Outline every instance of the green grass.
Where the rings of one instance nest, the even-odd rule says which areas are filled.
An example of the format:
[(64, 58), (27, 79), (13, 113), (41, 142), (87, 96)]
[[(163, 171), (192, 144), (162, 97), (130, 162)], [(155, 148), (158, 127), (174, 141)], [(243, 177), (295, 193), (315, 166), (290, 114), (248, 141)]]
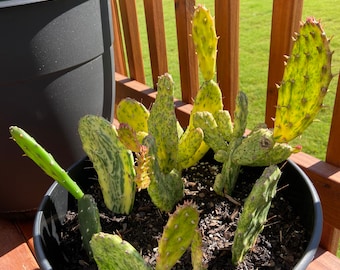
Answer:
[[(240, 13), (240, 89), (247, 94), (250, 102), (249, 109), (250, 112), (248, 128), (252, 129), (257, 123), (264, 121), (268, 65), (272, 0), (243, 0), (241, 2)], [(318, 116), (318, 120), (309, 127), (301, 138), (297, 138), (293, 143), (303, 145), (303, 151), (323, 160), (325, 159), (326, 148), (329, 132), (337, 78), (333, 78), (329, 91), (325, 101), (326, 108), (322, 110)], [(328, 0), (324, 1), (312, 0), (305, 0), (303, 14), (303, 20), (307, 16), (312, 16), (321, 19), (327, 34), (330, 37), (334, 36), (331, 44), (335, 54), (333, 58), (333, 73), (337, 73), (340, 67), (340, 46), (340, 18), (336, 7), (340, 0)], [(167, 42), (167, 46), (169, 70), (173, 77), (176, 83), (176, 97), (180, 99), (180, 88), (179, 71), (177, 49), (176, 32), (174, 20), (174, 0), (164, 0), (163, 4)], [(137, 0), (138, 12), (142, 42), (147, 80), (148, 85), (152, 85), (149, 58), (149, 53), (146, 40), (145, 21), (142, 0)], [(214, 15), (213, 0), (204, 0), (200, 2), (205, 4), (211, 11)]]

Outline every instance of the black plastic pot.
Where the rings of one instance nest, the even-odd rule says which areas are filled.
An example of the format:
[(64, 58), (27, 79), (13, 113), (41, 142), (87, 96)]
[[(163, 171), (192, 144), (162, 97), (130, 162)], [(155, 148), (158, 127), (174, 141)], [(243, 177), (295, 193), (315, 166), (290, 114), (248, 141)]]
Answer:
[[(64, 254), (59, 245), (60, 241), (59, 234), (66, 212), (70, 207), (74, 207), (75, 201), (60, 185), (54, 183), (47, 192), (40, 206), (35, 219), (33, 231), (34, 245), (38, 262), (42, 270), (57, 269), (61, 269), (60, 265), (68, 256)], [(312, 260), (318, 247), (322, 231), (322, 211), (319, 197), (313, 185), (310, 180), (300, 168), (292, 162), (288, 161), (284, 168), (280, 181), (282, 185), (289, 184), (289, 186), (280, 194), (289, 200), (300, 216), (302, 221), (310, 235), (309, 242), (303, 256), (294, 268), (297, 270), (304, 270)], [(88, 178), (92, 178), (96, 175), (93, 169), (89, 169), (91, 165), (88, 160), (82, 160), (70, 169), (69, 173), (73, 179), (79, 183), (81, 187), (89, 183)]]
[(18, 125), (30, 133), (53, 154), (61, 165), (66, 168), (84, 156), (77, 129), (79, 119), (86, 114), (100, 115), (110, 120), (113, 116), (115, 92), (113, 50), (113, 39), (111, 17), (111, 6), (109, 0), (6, 0), (0, 2), (0, 31), (1, 35), (0, 50), (0, 133), (0, 215), (5, 216), (16, 216), (36, 210), (43, 196), (52, 182), (40, 169), (32, 165), (32, 161), (22, 157), (22, 151), (9, 138), (8, 128), (12, 125)]

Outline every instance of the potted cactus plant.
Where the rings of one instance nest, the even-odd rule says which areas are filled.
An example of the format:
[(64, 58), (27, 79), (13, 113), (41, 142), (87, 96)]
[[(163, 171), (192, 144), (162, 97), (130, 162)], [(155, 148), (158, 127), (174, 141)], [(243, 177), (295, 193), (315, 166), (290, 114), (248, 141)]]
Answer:
[[(309, 180), (298, 167), (286, 159), (301, 148), (289, 146), (288, 142), (303, 131), (312, 121), (320, 108), (329, 83), (332, 78), (330, 67), (331, 55), (328, 41), (319, 23), (310, 18), (302, 25), (286, 67), (280, 89), (274, 131), (261, 125), (244, 138), (248, 108), (247, 96), (242, 92), (238, 94), (233, 124), (228, 111), (223, 110), (221, 92), (217, 83), (213, 82), (217, 39), (212, 18), (204, 7), (198, 5), (193, 16), (193, 37), (204, 81), (195, 100), (188, 127), (184, 131), (176, 120), (173, 101), (173, 82), (169, 73), (159, 77), (157, 98), (149, 112), (142, 103), (131, 99), (124, 99), (118, 104), (116, 114), (120, 124), (118, 129), (102, 117), (87, 115), (79, 120), (79, 135), (89, 160), (82, 160), (66, 173), (46, 151), (32, 137), (19, 127), (9, 127), (12, 137), (28, 156), (56, 181), (44, 199), (36, 218), (34, 233), (36, 252), (42, 269), (58, 269), (58, 263), (69, 260), (74, 254), (67, 254), (61, 247), (61, 229), (67, 209), (76, 210), (84, 248), (88, 257), (81, 261), (83, 268), (92, 261), (101, 269), (171, 269), (188, 250), (192, 269), (229, 269), (228, 262), (241, 269), (250, 253), (258, 254), (256, 248), (265, 224), (279, 183), (284, 186), (279, 201), (290, 201), (285, 207), (287, 211), (293, 206), (309, 232), (305, 246), (299, 248), (304, 258), (293, 259), (289, 264), (281, 265), (266, 257), (259, 267), (271, 267), (305, 269), (315, 253), (321, 235), (322, 219), (320, 203), (316, 192)], [(215, 162), (208, 172), (217, 171), (211, 178), (211, 186), (199, 187), (209, 176), (197, 181), (186, 174), (196, 164), (206, 156), (211, 148)], [(246, 179), (247, 184), (241, 188), (251, 187), (242, 203), (236, 200), (234, 193), (245, 170), (250, 170), (255, 179)], [(145, 218), (147, 209), (154, 207), (155, 211), (149, 216), (160, 216), (164, 221), (162, 234), (153, 234), (156, 225)], [(132, 229), (128, 214), (134, 214), (136, 227), (150, 228), (150, 232), (142, 232), (128, 243), (125, 237)], [(219, 219), (211, 215), (217, 213), (226, 216), (226, 210), (217, 209), (216, 204), (230, 200), (238, 206), (230, 216)], [(118, 232), (111, 228), (108, 233), (102, 224), (104, 214), (98, 210), (103, 204), (108, 210), (110, 223), (123, 223)], [(156, 238), (158, 245), (136, 249), (133, 244), (144, 234)], [(100, 195), (87, 194), (92, 188), (91, 178), (97, 178), (101, 189)], [(206, 231), (203, 219), (217, 224), (215, 229)], [(280, 239), (293, 237), (288, 228), (278, 234)], [(145, 261), (145, 251), (151, 250), (157, 255)], [(220, 249), (215, 236), (222, 237), (225, 245)], [(222, 254), (231, 249), (231, 259)], [(94, 196), (103, 197), (104, 203), (95, 200)], [(189, 269), (186, 263), (175, 269)], [(238, 228), (232, 232), (228, 230), (233, 226)], [(203, 250), (214, 254), (210, 257)], [(206, 244), (211, 237), (211, 245)], [(208, 211), (202, 210), (207, 205)]]

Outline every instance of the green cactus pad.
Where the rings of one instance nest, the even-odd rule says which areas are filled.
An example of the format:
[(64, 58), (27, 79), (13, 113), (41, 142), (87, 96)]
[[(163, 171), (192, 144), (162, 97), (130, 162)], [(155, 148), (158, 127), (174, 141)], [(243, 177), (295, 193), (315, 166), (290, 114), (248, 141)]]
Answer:
[(204, 134), (201, 128), (196, 128), (189, 131), (186, 134), (180, 138), (178, 148), (178, 156), (177, 161), (179, 169), (184, 168), (188, 168), (193, 165), (191, 164), (196, 162), (197, 161), (193, 161), (192, 158), (197, 152), (201, 145), (203, 141)]
[(177, 202), (183, 198), (184, 194), (184, 186), (183, 182), (181, 178), (181, 172), (175, 169), (173, 169), (169, 174), (165, 174), (160, 170), (156, 153), (157, 153), (157, 149), (154, 138), (150, 135), (145, 138), (143, 143), (148, 149), (148, 154), (150, 157), (148, 166), (149, 171), (150, 183), (148, 187), (148, 193), (152, 201), (160, 210), (164, 211), (169, 212), (173, 209)]
[(232, 137), (237, 138), (241, 138), (244, 134), (246, 129), (248, 113), (248, 99), (245, 93), (241, 91), (237, 94), (236, 103), (234, 114), (234, 127), (232, 135)]
[(243, 211), (239, 220), (235, 234), (232, 249), (232, 261), (235, 265), (242, 261), (245, 254), (254, 244), (259, 234), (263, 229), (264, 224), (266, 221), (268, 212), (270, 208), (272, 200), (276, 194), (277, 184), (281, 175), (280, 169), (275, 165), (271, 165), (265, 169), (261, 177), (257, 180), (245, 202)]
[(94, 258), (100, 270), (151, 270), (151, 268), (147, 266), (143, 258), (133, 246), (129, 243), (121, 239), (118, 235), (114, 235), (106, 233), (100, 232), (101, 233), (94, 234), (90, 242), (93, 253)]
[(132, 129), (129, 125), (122, 123), (120, 123), (118, 131), (117, 129), (119, 141), (123, 143), (127, 149), (129, 149), (133, 152), (139, 152), (142, 142), (145, 136), (147, 136), (147, 133), (141, 131), (137, 133), (136, 131)]
[(273, 164), (277, 164), (284, 161), (290, 156), (294, 149), (289, 145), (285, 143), (276, 143), (273, 138), (273, 131), (266, 128), (260, 128), (253, 131), (244, 139), (242, 141), (241, 145), (236, 148), (233, 154), (232, 158), (235, 163), (239, 165), (248, 166), (268, 166)]
[(332, 78), (331, 67), (331, 62), (332, 54), (329, 47), (329, 42), (319, 22), (310, 17), (301, 27), (294, 43), (291, 55), (288, 60), (285, 69), (282, 82), (279, 88), (274, 130), (274, 139), (278, 142), (288, 142), (300, 135), (313, 121), (323, 105), (323, 99), (327, 92), (329, 84)]
[(185, 202), (182, 206), (178, 206), (176, 210), (170, 217), (164, 229), (163, 234), (159, 242), (158, 254), (156, 266), (155, 270), (164, 270), (171, 269), (176, 263), (184, 253), (190, 245), (195, 235), (198, 224), (199, 218), (199, 213), (197, 209), (196, 205), (190, 202)]
[(195, 9), (192, 20), (192, 36), (195, 47), (197, 53), (199, 65), (202, 75), (205, 81), (210, 81), (215, 75), (215, 68), (217, 48), (217, 39), (214, 22), (209, 10), (202, 6), (203, 5), (198, 5)]
[(204, 111), (206, 112), (198, 112), (193, 115), (194, 125), (194, 126), (202, 128), (202, 129), (204, 133), (204, 140), (207, 145), (215, 152), (219, 150), (224, 150), (226, 151), (228, 147), (228, 143), (224, 139), (222, 135), (219, 131), (219, 129), (214, 117), (210, 112)]
[[(219, 160), (224, 160), (221, 173), (217, 175), (214, 184), (214, 189), (216, 193), (222, 196), (226, 194), (231, 195), (234, 189), (239, 173), (240, 169), (240, 165), (236, 164), (233, 160), (233, 155), (236, 148), (242, 143), (242, 139), (245, 132), (247, 120), (248, 112), (248, 100), (246, 95), (244, 92), (240, 91), (237, 96), (236, 101), (236, 105), (234, 115), (234, 125), (233, 132), (231, 136), (231, 140), (228, 147), (227, 151), (221, 149), (220, 154), (215, 157)], [(220, 155), (223, 153), (223, 156)]]
[(88, 253), (89, 257), (92, 258), (92, 251), (90, 245), (90, 241), (94, 233), (99, 233), (101, 230), (100, 217), (96, 202), (92, 196), (86, 193), (82, 198), (78, 200), (78, 211), (79, 229), (81, 233), (83, 245), (85, 249)]
[(221, 135), (225, 141), (229, 142), (231, 139), (233, 131), (233, 125), (231, 119), (231, 117), (229, 111), (225, 110), (220, 110), (216, 112), (215, 111), (214, 118), (218, 127), (218, 129), (221, 134)]
[(206, 269), (203, 265), (203, 261), (202, 242), (202, 236), (199, 230), (196, 230), (191, 244), (191, 257), (193, 270), (202, 270)]
[(160, 168), (163, 173), (167, 174), (174, 168), (176, 168), (177, 164), (178, 144), (177, 121), (175, 113), (173, 93), (174, 89), (174, 83), (170, 74), (167, 73), (159, 77), (158, 81), (157, 94), (155, 102), (152, 107), (150, 112), (150, 116), (148, 120), (149, 134), (154, 136), (157, 147), (157, 155)]
[(16, 126), (10, 126), (9, 130), (13, 140), (18, 144), (28, 157), (32, 159), (45, 173), (51, 177), (56, 181), (62, 186), (72, 195), (78, 200), (84, 196), (83, 192), (80, 188), (69, 176), (59, 164), (55, 160), (52, 155), (45, 150), (37, 141), (22, 129)]
[[(189, 136), (188, 133), (192, 132), (195, 127), (193, 121), (193, 117), (196, 112), (202, 112), (207, 111), (213, 114), (218, 111), (223, 109), (222, 96), (221, 91), (217, 83), (211, 80), (212, 81), (207, 81), (202, 84), (193, 103), (193, 107), (192, 111), (190, 115), (189, 124), (187, 128), (182, 137)], [(186, 168), (195, 165), (198, 161), (202, 159), (209, 149), (209, 146), (203, 141), (201, 145), (194, 155), (193, 154), (186, 164)]]
[(117, 106), (116, 111), (117, 118), (120, 123), (124, 123), (129, 125), (135, 132), (143, 131), (144, 132), (148, 132), (148, 127), (147, 123), (149, 116), (149, 112), (147, 108), (141, 103), (133, 99), (129, 98), (126, 98), (121, 100)]
[(134, 202), (135, 192), (135, 177), (134, 162), (132, 152), (126, 148), (118, 139), (117, 131), (111, 123), (102, 117), (91, 115), (86, 115), (79, 120), (79, 132), (84, 150), (90, 158), (97, 173), (99, 182), (107, 208), (116, 213), (123, 213), (128, 214), (131, 210)]

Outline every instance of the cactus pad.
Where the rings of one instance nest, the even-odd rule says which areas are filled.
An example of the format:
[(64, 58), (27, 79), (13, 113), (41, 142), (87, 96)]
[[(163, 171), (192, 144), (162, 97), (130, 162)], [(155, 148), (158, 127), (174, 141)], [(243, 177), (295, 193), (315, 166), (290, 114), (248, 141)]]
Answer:
[(251, 192), (244, 203), (244, 208), (238, 223), (234, 238), (234, 242), (232, 248), (232, 260), (233, 264), (237, 264), (242, 261), (244, 255), (252, 246), (255, 242), (259, 233), (263, 230), (264, 223), (265, 223), (272, 199), (276, 194), (276, 189), (278, 181), (281, 175), (281, 172), (277, 165), (273, 165), (266, 168), (261, 176), (254, 185)]
[(176, 210), (170, 217), (164, 229), (163, 234), (159, 242), (158, 255), (157, 259), (156, 270), (164, 270), (171, 269), (176, 263), (184, 253), (190, 245), (196, 232), (198, 224), (199, 218), (199, 213), (197, 209), (196, 205), (190, 202), (185, 202), (182, 206), (178, 206)]
[(151, 268), (147, 266), (143, 258), (133, 246), (129, 243), (121, 239), (118, 235), (114, 235), (106, 233), (100, 232), (101, 233), (94, 234), (90, 242), (91, 247), (93, 251), (94, 258), (97, 264), (99, 269), (104, 270), (108, 269), (127, 270), (151, 270)]
[(332, 78), (331, 69), (331, 62), (332, 54), (329, 47), (329, 42), (319, 22), (310, 17), (301, 27), (294, 43), (291, 55), (288, 59), (285, 69), (282, 82), (279, 88), (274, 130), (274, 139), (278, 142), (288, 142), (300, 135), (312, 122), (322, 107), (324, 97), (327, 92), (329, 84)]
[(9, 130), (13, 140), (18, 144), (28, 157), (32, 159), (45, 173), (51, 177), (67, 190), (72, 195), (78, 200), (84, 196), (83, 192), (80, 188), (69, 176), (65, 171), (55, 160), (52, 155), (45, 150), (37, 141), (22, 129), (16, 126), (10, 126)]
[(198, 5), (195, 9), (194, 14), (192, 20), (192, 36), (194, 43), (199, 62), (199, 67), (201, 71), (203, 77), (206, 82), (212, 80), (215, 75), (215, 68), (217, 48), (217, 39), (214, 22), (209, 10), (202, 6), (203, 5)]
[(79, 132), (84, 150), (90, 158), (97, 173), (99, 182), (107, 208), (116, 213), (130, 213), (134, 202), (135, 190), (135, 177), (134, 162), (132, 152), (126, 148), (118, 139), (117, 131), (113, 125), (108, 121), (101, 117), (90, 115), (85, 115), (79, 122)]
[(149, 112), (147, 108), (141, 103), (133, 99), (129, 98), (126, 98), (121, 100), (117, 106), (116, 112), (117, 118), (120, 123), (124, 123), (127, 124), (136, 132), (142, 131), (143, 132), (148, 132), (148, 127), (147, 123), (149, 116)]
[(167, 73), (159, 77), (158, 82), (156, 99), (150, 111), (150, 116), (148, 120), (149, 134), (154, 136), (157, 147), (157, 155), (160, 168), (163, 173), (168, 173), (178, 165), (176, 163), (178, 151), (178, 142), (177, 121), (175, 113), (173, 93), (174, 89), (174, 83), (170, 74)]

